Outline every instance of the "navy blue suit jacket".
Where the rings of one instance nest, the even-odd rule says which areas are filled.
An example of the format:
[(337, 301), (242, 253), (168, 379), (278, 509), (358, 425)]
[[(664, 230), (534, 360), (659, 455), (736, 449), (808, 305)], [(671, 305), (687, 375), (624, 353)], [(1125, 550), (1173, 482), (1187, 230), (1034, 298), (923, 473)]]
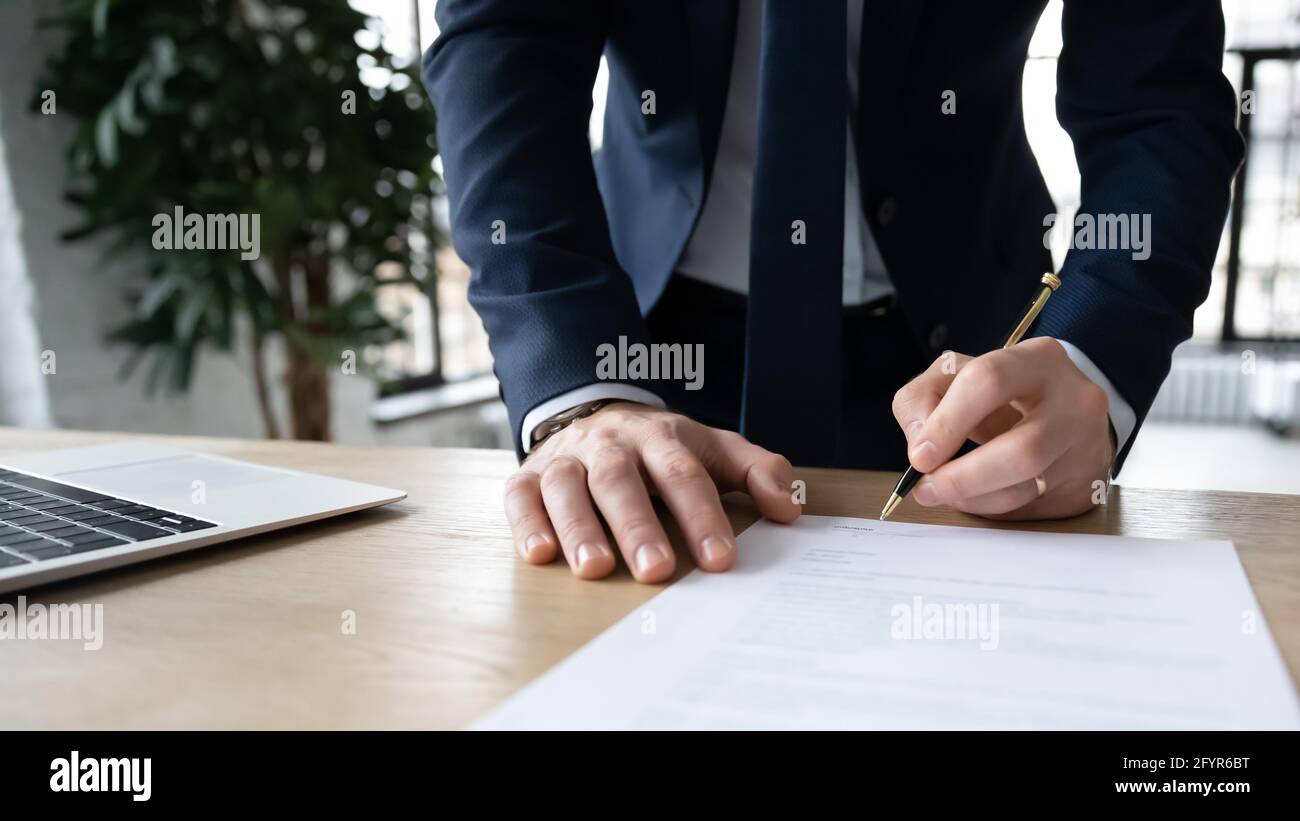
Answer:
[[(661, 294), (690, 235), (706, 195), (728, 87), (738, 0), (441, 0), (436, 8), (441, 34), (424, 58), (424, 80), (435, 105), (456, 250), (473, 270), (470, 299), (484, 321), (515, 436), (527, 411), (570, 389), (595, 382), (596, 348), (621, 337), (647, 342), (643, 316)], [(1047, 0), (865, 0), (857, 151), (864, 208), (913, 332), (935, 355), (947, 348), (977, 355), (996, 346), (1050, 261), (1043, 218), (1055, 210), (1025, 136), (1021, 99), (1026, 48)], [(1168, 371), (1172, 348), (1191, 335), (1193, 310), (1205, 298), (1228, 204), (1230, 182), (1242, 157), (1234, 94), (1221, 72), (1224, 26), (1219, 0), (1066, 0), (1057, 95), (1057, 117), (1073, 140), (1082, 179), (1081, 214), (1151, 214), (1151, 258), (1139, 262), (1124, 250), (1072, 250), (1061, 272), (1064, 285), (1045, 309), (1035, 333), (1071, 341), (1090, 357), (1142, 419)], [(592, 87), (602, 52), (608, 59), (610, 79), (602, 148), (593, 158), (587, 141)], [(957, 115), (942, 113), (947, 90), (956, 91)], [(642, 114), (644, 90), (655, 91), (656, 112)], [(494, 228), (504, 228), (504, 244), (493, 243)]]

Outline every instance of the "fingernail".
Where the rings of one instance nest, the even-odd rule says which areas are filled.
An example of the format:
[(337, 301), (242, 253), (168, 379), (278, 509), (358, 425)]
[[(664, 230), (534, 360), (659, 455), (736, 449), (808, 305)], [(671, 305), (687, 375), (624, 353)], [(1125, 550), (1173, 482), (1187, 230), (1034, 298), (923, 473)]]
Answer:
[(703, 558), (706, 562), (713, 563), (722, 560), (727, 557), (733, 548), (728, 541), (715, 537), (706, 537), (701, 544), (701, 553)]
[(909, 460), (912, 464), (922, 470), (926, 469), (921, 465), (927, 465), (931, 463), (935, 457), (937, 450), (931, 441), (927, 440), (920, 443), (909, 451)]
[(910, 423), (905, 430), (905, 436), (909, 443), (924, 426), (924, 421), (918, 419)]
[(635, 552), (634, 556), (637, 572), (641, 574), (646, 574), (663, 564), (669, 557), (667, 550), (658, 544), (647, 544), (639, 547)]
[(592, 562), (597, 561), (608, 555), (608, 549), (602, 545), (589, 543), (580, 545), (576, 552), (576, 558), (579, 568), (583, 568)]
[(915, 488), (913, 495), (917, 502), (923, 505), (931, 505), (937, 503), (937, 495), (933, 483), (928, 480), (922, 480)]
[(543, 534), (538, 533), (530, 536), (519, 548), (521, 555), (526, 559), (530, 556), (533, 551), (549, 543), (549, 539)]

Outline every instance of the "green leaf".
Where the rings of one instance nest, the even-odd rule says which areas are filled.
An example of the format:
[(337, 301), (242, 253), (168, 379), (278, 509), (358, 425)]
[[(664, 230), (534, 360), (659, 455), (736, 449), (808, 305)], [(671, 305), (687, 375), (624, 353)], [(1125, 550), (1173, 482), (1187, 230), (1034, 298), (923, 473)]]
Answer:
[(59, 233), (59, 239), (63, 242), (74, 242), (91, 236), (106, 227), (99, 224), (87, 224), (76, 228), (63, 231)]
[(112, 106), (103, 109), (97, 119), (95, 137), (96, 151), (101, 164), (107, 168), (111, 168), (116, 165), (118, 157), (117, 129)]
[(179, 72), (179, 64), (176, 58), (176, 45), (170, 36), (160, 35), (151, 39), (150, 44), (151, 61), (158, 76), (165, 78), (173, 76)]
[(151, 282), (137, 305), (137, 314), (143, 318), (152, 317), (171, 297), (178, 290), (179, 280), (174, 276), (165, 276)]
[(147, 128), (146, 123), (135, 115), (135, 90), (133, 84), (127, 84), (116, 97), (113, 106), (117, 122), (123, 131), (136, 136), (144, 134)]
[(193, 345), (198, 327), (212, 295), (211, 288), (205, 286), (187, 295), (177, 316), (176, 327), (177, 340), (188, 346)]
[(172, 391), (178, 393), (185, 391), (189, 386), (196, 354), (196, 348), (191, 344), (185, 344), (174, 349), (169, 374), (168, 388)]
[(156, 113), (163, 109), (165, 102), (163, 84), (165, 79), (158, 75), (153, 75), (144, 81), (140, 86), (141, 97), (147, 108)]
[(92, 32), (96, 38), (102, 38), (106, 32), (109, 7), (109, 0), (95, 0), (95, 4), (92, 12)]
[(243, 296), (243, 300), (248, 310), (256, 332), (263, 334), (276, 326), (276, 308), (275, 299), (250, 265), (243, 265), (238, 287)]
[(147, 395), (152, 396), (157, 394), (162, 375), (168, 368), (173, 352), (170, 348), (161, 348), (156, 351), (150, 367), (147, 373), (145, 383), (145, 391)]

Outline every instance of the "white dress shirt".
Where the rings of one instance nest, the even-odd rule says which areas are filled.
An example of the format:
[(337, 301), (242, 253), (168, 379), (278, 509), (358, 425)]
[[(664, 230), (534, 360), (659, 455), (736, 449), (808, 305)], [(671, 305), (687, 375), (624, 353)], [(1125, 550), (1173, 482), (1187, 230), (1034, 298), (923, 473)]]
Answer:
[[(678, 274), (744, 295), (748, 290), (753, 177), (757, 147), (757, 94), (761, 40), (761, 2), (740, 2), (738, 8), (732, 70), (714, 167), (701, 215), (677, 267)], [(846, 131), (843, 302), (846, 306), (865, 304), (895, 291), (861, 204), (859, 178), (851, 119)], [(656, 394), (644, 389), (620, 383), (599, 382), (570, 391), (536, 406), (524, 418), (520, 433), (525, 454), (531, 449), (533, 429), (551, 417), (583, 403), (601, 399), (634, 401), (657, 407), (666, 405)], [(1110, 419), (1117, 438), (1117, 449), (1123, 449), (1137, 421), (1134, 411), (1086, 354), (1067, 341), (1057, 340), (1077, 367), (1108, 394)], [(859, 52), (864, 0), (847, 0), (848, 43), (846, 57), (850, 111), (856, 111)]]

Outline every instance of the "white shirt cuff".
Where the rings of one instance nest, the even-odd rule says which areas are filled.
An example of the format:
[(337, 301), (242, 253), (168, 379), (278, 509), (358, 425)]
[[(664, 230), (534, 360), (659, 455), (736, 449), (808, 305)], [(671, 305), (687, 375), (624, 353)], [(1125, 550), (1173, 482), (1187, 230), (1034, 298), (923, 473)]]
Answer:
[(1116, 435), (1117, 443), (1117, 454), (1124, 448), (1136, 425), (1136, 415), (1132, 407), (1118, 392), (1109, 380), (1084, 352), (1068, 341), (1055, 339), (1062, 346), (1073, 363), (1092, 381), (1105, 391), (1109, 400), (1109, 416)]
[(538, 405), (526, 414), (521, 425), (521, 438), (523, 451), (526, 455), (531, 449), (534, 430), (544, 422), (559, 413), (589, 402), (600, 400), (619, 400), (636, 402), (659, 408), (666, 408), (666, 403), (655, 394), (647, 390), (620, 383), (608, 382), (600, 382), (584, 386), (559, 395)]
[[(620, 400), (636, 402), (659, 408), (667, 407), (662, 399), (650, 391), (621, 383), (601, 383), (588, 385), (572, 390), (539, 404), (526, 415), (521, 426), (521, 440), (524, 453), (530, 453), (534, 430), (544, 422), (559, 413), (582, 404), (598, 400)], [(1118, 392), (1109, 380), (1085, 353), (1070, 342), (1057, 339), (1073, 363), (1092, 381), (1104, 390), (1108, 395), (1110, 421), (1115, 430), (1117, 442), (1117, 452), (1124, 448), (1136, 425), (1136, 415), (1131, 406)]]

